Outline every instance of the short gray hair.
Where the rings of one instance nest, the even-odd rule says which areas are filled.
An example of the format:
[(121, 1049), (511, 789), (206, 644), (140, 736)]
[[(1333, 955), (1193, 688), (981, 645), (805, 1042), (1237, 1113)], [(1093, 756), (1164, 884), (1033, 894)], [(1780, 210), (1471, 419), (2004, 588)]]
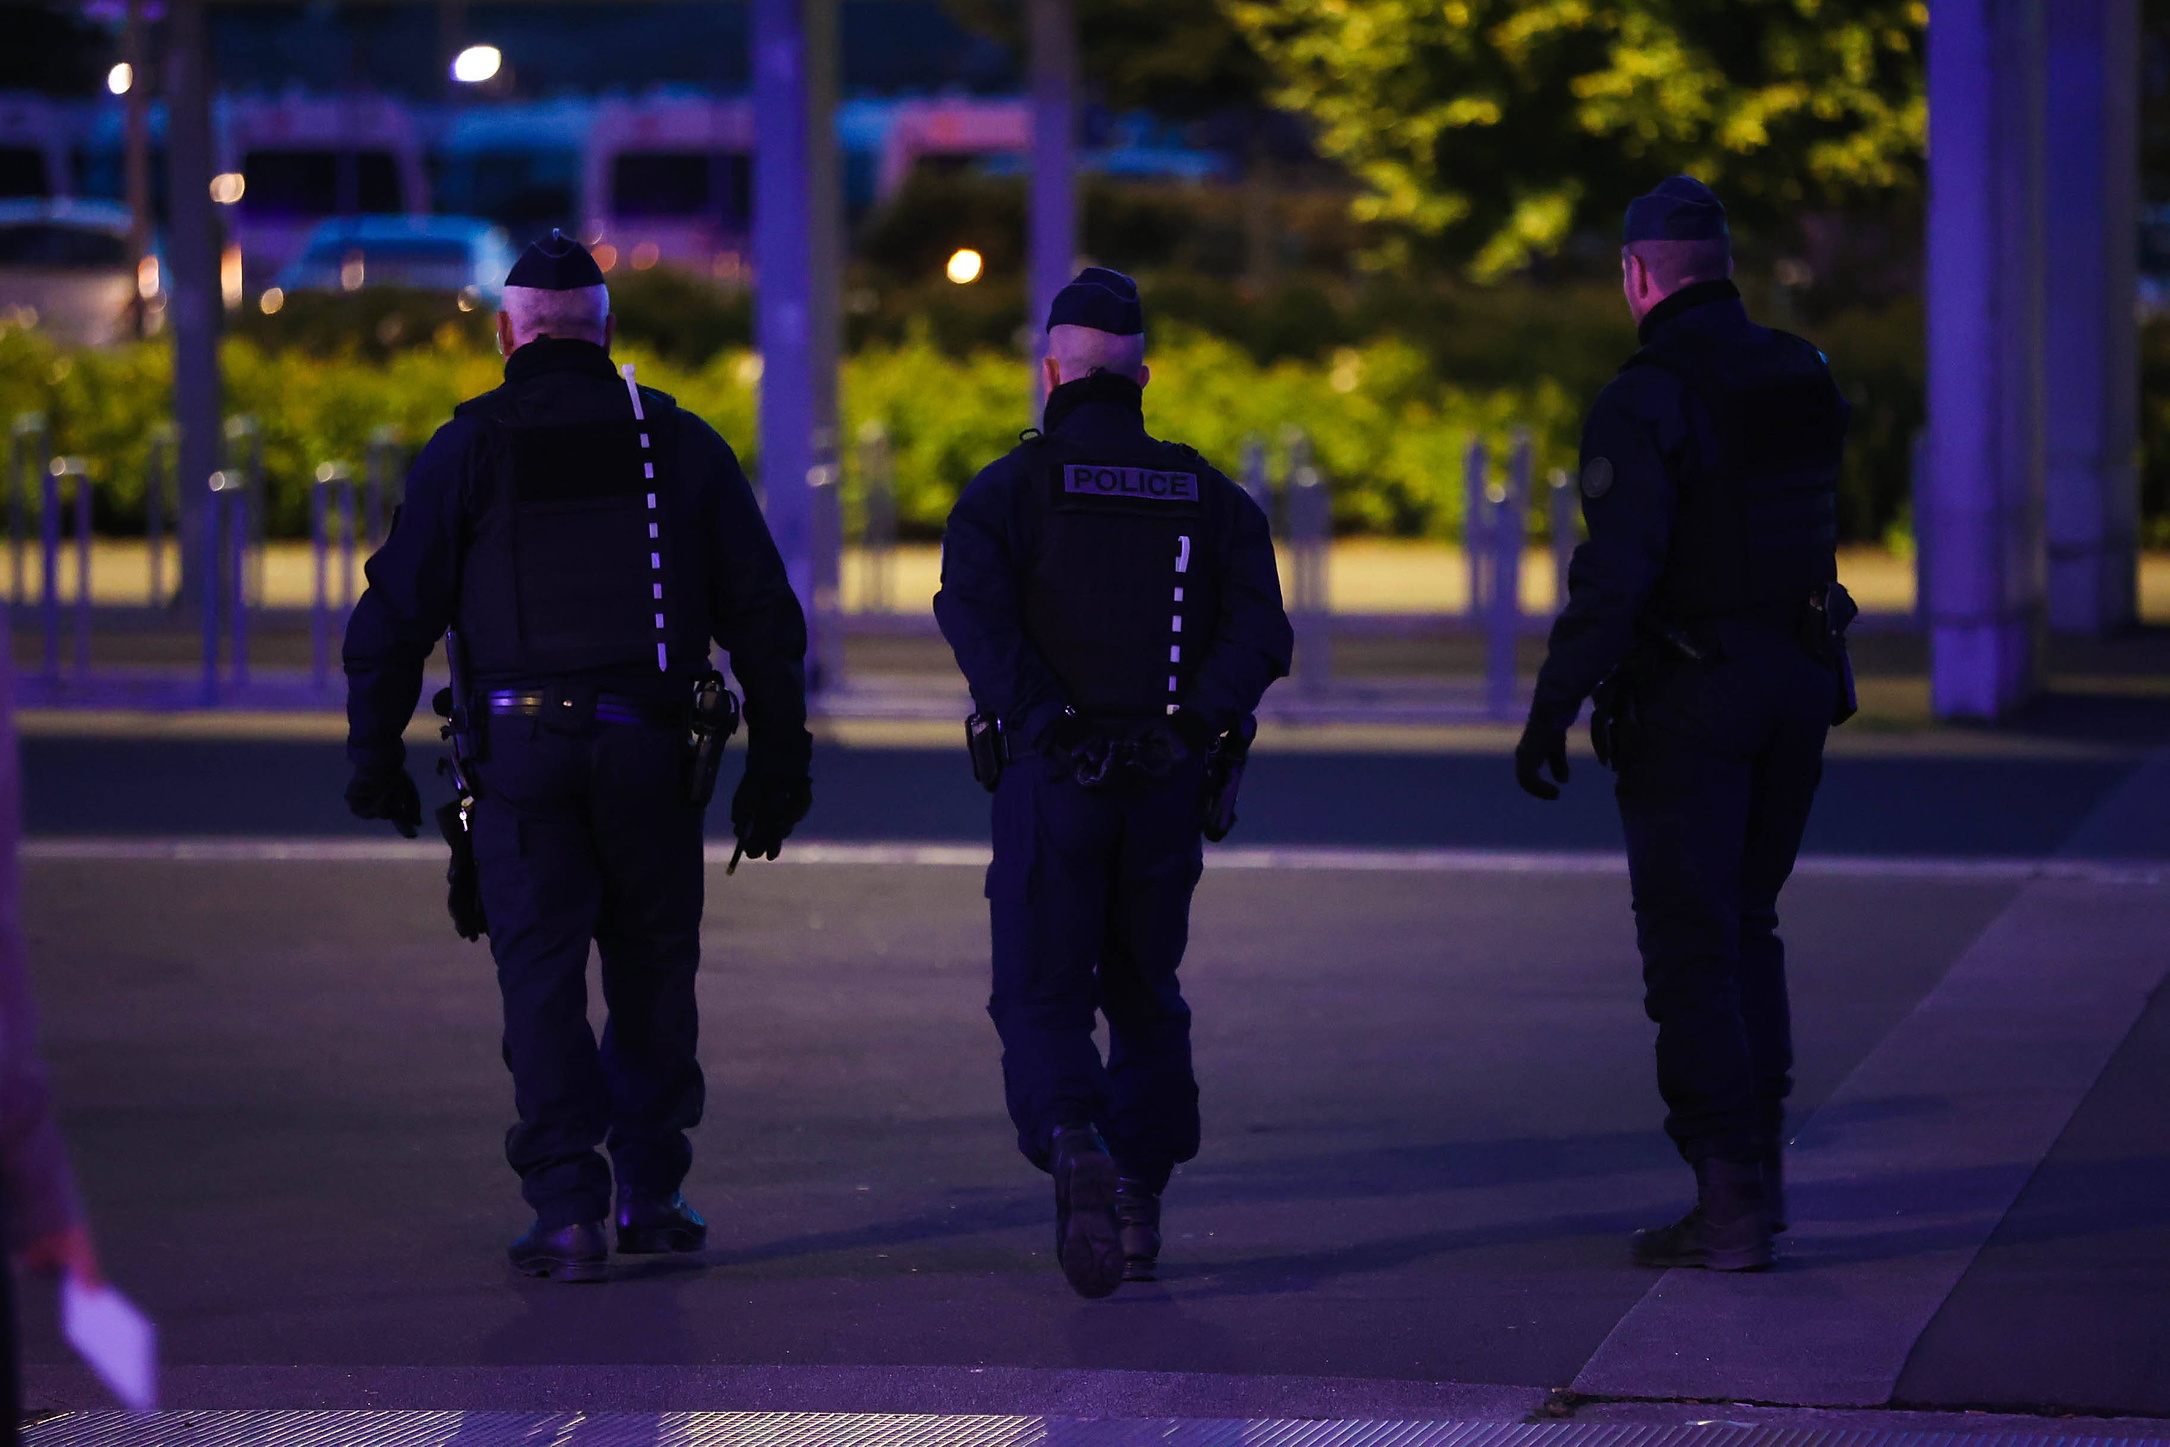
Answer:
[(554, 290), (516, 286), (503, 287), (501, 310), (510, 319), (516, 346), (540, 336), (601, 342), (610, 307), (606, 284), (568, 290)]
[(1145, 339), (1142, 334), (1120, 335), (1078, 325), (1062, 324), (1049, 329), (1047, 354), (1056, 359), (1066, 380), (1105, 371), (1135, 378), (1144, 364)]

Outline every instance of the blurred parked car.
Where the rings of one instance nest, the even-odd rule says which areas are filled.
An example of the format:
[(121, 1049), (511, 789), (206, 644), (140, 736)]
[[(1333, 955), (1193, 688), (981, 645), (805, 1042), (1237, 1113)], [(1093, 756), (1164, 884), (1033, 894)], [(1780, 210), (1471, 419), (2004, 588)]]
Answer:
[[(105, 346), (122, 338), (138, 283), (138, 270), (130, 249), (131, 211), (125, 206), (108, 202), (56, 198), (0, 201), (0, 317), (40, 327), (68, 345)], [(156, 261), (145, 270), (155, 292)]]
[(442, 216), (360, 216), (323, 222), (310, 233), (301, 254), (279, 271), (272, 285), (279, 298), (264, 296), (264, 310), (274, 310), (286, 293), (304, 290), (349, 291), (386, 286), (457, 294), (465, 305), (494, 305), (515, 257), (504, 230), (479, 218)]

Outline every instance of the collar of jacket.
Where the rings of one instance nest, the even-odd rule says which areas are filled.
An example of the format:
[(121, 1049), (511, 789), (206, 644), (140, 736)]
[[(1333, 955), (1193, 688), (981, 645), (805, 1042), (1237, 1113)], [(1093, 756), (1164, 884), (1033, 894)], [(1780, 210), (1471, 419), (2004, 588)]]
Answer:
[(1649, 346), (1661, 329), (1676, 318), (1695, 308), (1724, 301), (1739, 302), (1740, 292), (1730, 278), (1692, 283), (1667, 296), (1646, 313), (1638, 328), (1639, 342)]
[(1043, 412), (1043, 429), (1049, 432), (1055, 431), (1082, 409), (1106, 409), (1142, 431), (1142, 386), (1130, 378), (1106, 372), (1098, 372), (1060, 385), (1048, 394)]
[(571, 372), (619, 380), (606, 347), (578, 339), (561, 339), (544, 336), (521, 346), (505, 362), (504, 377), (507, 384), (519, 383), (552, 372)]

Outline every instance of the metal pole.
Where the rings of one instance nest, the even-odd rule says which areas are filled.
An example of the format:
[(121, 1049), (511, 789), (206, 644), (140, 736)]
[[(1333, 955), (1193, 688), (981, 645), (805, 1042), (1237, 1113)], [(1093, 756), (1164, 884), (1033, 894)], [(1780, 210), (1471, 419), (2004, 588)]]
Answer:
[(49, 463), (41, 480), (40, 536), (41, 550), (41, 614), (43, 633), (42, 676), (49, 683), (57, 682), (59, 674), (59, 570), (58, 561), (60, 514), (58, 474)]
[(372, 553), (381, 546), (389, 532), (389, 518), (399, 504), (398, 434), (394, 428), (383, 426), (374, 430), (369, 443), (366, 461), (366, 492), (365, 505), (368, 547)]
[(1045, 322), (1056, 293), (1071, 280), (1077, 252), (1076, 144), (1077, 32), (1071, 0), (1026, 0), (1032, 124), (1032, 173), (1027, 247), (1031, 282), (1026, 332), (1032, 339), (1030, 392), (1036, 417), (1045, 389), (1041, 361), (1045, 354)]
[(812, 614), (815, 673), (823, 680), (823, 688), (840, 688), (845, 676), (841, 614), (842, 470), (831, 449), (820, 449), (808, 479), (813, 515), (816, 567)]
[(1321, 693), (1330, 685), (1332, 670), (1327, 567), (1331, 520), (1329, 491), (1324, 476), (1314, 461), (1311, 439), (1300, 429), (1291, 427), (1286, 435), (1289, 465), (1288, 480), (1295, 602), (1295, 671), (1298, 688), (1305, 693)]
[(871, 418), (860, 430), (860, 468), (862, 483), (862, 543), (866, 588), (863, 601), (868, 612), (888, 612), (893, 606), (894, 549), (897, 533), (897, 517), (894, 487), (894, 458), (885, 426)]
[(93, 508), (92, 482), (87, 464), (82, 458), (70, 458), (57, 465), (65, 476), (73, 476), (77, 563), (74, 652), (75, 671), (79, 679), (88, 677), (90, 669), (90, 652), (93, 594), (92, 512)]
[(1569, 581), (1572, 558), (1577, 544), (1579, 508), (1573, 474), (1564, 468), (1554, 468), (1548, 473), (1551, 541), (1554, 577), (1554, 607), (1557, 612), (1565, 609), (1570, 590)]
[(27, 509), (33, 476), (43, 478), (50, 463), (49, 434), (45, 414), (37, 412), (24, 412), (16, 416), (11, 427), (11, 461), (8, 504), (11, 558), (11, 602), (19, 606), (27, 599), (26, 554)]
[(357, 528), (356, 503), (351, 471), (345, 464), (338, 464), (337, 484), (335, 493), (336, 515), (339, 530), (341, 562), (340, 605), (343, 613), (350, 612), (356, 600), (357, 556)]
[[(219, 467), (221, 395), (217, 339), (222, 319), (219, 230), (209, 191), (213, 170), (210, 60), (204, 0), (168, 0), (166, 79), (170, 215), (167, 257), (168, 314), (174, 338), (174, 399), (183, 536), (210, 497), (205, 481)], [(186, 576), (188, 551), (184, 549), (184, 589), (199, 603), (215, 604), (216, 582), (190, 583)]]
[(1241, 454), (1241, 485), (1246, 493), (1257, 504), (1268, 520), (1269, 532), (1273, 531), (1273, 496), (1268, 472), (1266, 440), (1257, 434), (1249, 434), (1243, 440)]
[(1489, 494), (1493, 502), (1493, 591), (1486, 617), (1486, 672), (1488, 712), (1495, 718), (1511, 718), (1516, 711), (1516, 657), (1520, 618), (1519, 582), (1526, 525), (1525, 512), (1533, 476), (1533, 448), (1527, 429), (1516, 429), (1508, 482)]
[(198, 511), (198, 595), (202, 633), (202, 667), (203, 701), (207, 707), (216, 703), (219, 695), (218, 670), (220, 635), (219, 603), (221, 568), (221, 519), (229, 475), (222, 471), (210, 474)]
[[(759, 396), (759, 468), (769, 522), (791, 583), (818, 634), (820, 625), (814, 604), (821, 567), (813, 488), (816, 468), (835, 445), (839, 233), (833, 120), (836, 55), (836, 0), (754, 0), (754, 111), (757, 125), (754, 232), (756, 341), (764, 363)], [(810, 687), (818, 690), (831, 682), (820, 675), (825, 652), (818, 636), (813, 641)]]
[(248, 478), (229, 469), (226, 474), (233, 482), (223, 495), (228, 569), (229, 674), (237, 694), (248, 682), (248, 543), (250, 504)]
[(148, 116), (150, 83), (144, 34), (143, 0), (127, 0), (123, 37), (123, 57), (130, 68), (131, 83), (124, 97), (124, 138), (125, 198), (130, 211), (130, 255), (136, 285), (129, 304), (130, 325), (138, 337), (145, 335), (150, 296), (145, 294), (146, 264), (152, 257), (152, 225), (149, 168)]
[(1994, 718), (2021, 703), (2036, 687), (2042, 598), (2043, 376), (2043, 0), (1938, 0), (1927, 64), (1931, 130), (1926, 248), (1929, 464), (1924, 483), (1935, 528), (1918, 539), (1928, 580), (1932, 707), (1940, 717)]
[(171, 442), (154, 431), (146, 451), (145, 476), (145, 515), (148, 570), (146, 608), (158, 610), (164, 596), (165, 473), (169, 459), (167, 449)]
[(1463, 527), (1463, 544), (1468, 583), (1468, 617), (1473, 621), (1483, 617), (1487, 605), (1489, 568), (1489, 531), (1486, 520), (1489, 509), (1487, 491), (1489, 462), (1486, 444), (1480, 436), (1470, 440), (1464, 455), (1465, 511)]
[(327, 492), (332, 479), (333, 465), (326, 463), (317, 467), (310, 494), (313, 583), (311, 618), (312, 665), (312, 687), (321, 691), (328, 679), (329, 542), (327, 534)]

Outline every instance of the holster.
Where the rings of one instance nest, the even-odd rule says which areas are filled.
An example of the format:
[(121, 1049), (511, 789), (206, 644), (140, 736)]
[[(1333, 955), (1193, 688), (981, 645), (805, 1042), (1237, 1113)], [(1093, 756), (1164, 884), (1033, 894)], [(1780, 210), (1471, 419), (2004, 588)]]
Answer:
[(689, 732), (686, 783), (688, 799), (698, 808), (706, 809), (713, 796), (726, 744), (739, 727), (741, 712), (739, 702), (717, 670), (709, 669), (696, 681)]
[(998, 715), (976, 712), (966, 719), (966, 743), (974, 779), (989, 793), (995, 792), (1006, 766), (1011, 762), (1007, 734)]
[(1225, 839), (1238, 821), (1236, 805), (1250, 750), (1256, 734), (1257, 722), (1254, 716), (1246, 715), (1239, 723), (1208, 746), (1205, 764), (1206, 783), (1203, 802), (1201, 826), (1205, 839), (1217, 843)]
[(1856, 683), (1847, 642), (1847, 630), (1859, 614), (1858, 606), (1841, 583), (1831, 582), (1814, 588), (1799, 616), (1799, 636), (1802, 646), (1817, 660), (1833, 670), (1836, 684), (1831, 721), (1833, 727), (1843, 724), (1858, 712)]
[(447, 871), (447, 906), (457, 933), (466, 940), (475, 941), (488, 933), (488, 923), (480, 886), (471, 828), (472, 797), (463, 793), (461, 797), (439, 807), (434, 813), (439, 827), (450, 848), (450, 858)]

